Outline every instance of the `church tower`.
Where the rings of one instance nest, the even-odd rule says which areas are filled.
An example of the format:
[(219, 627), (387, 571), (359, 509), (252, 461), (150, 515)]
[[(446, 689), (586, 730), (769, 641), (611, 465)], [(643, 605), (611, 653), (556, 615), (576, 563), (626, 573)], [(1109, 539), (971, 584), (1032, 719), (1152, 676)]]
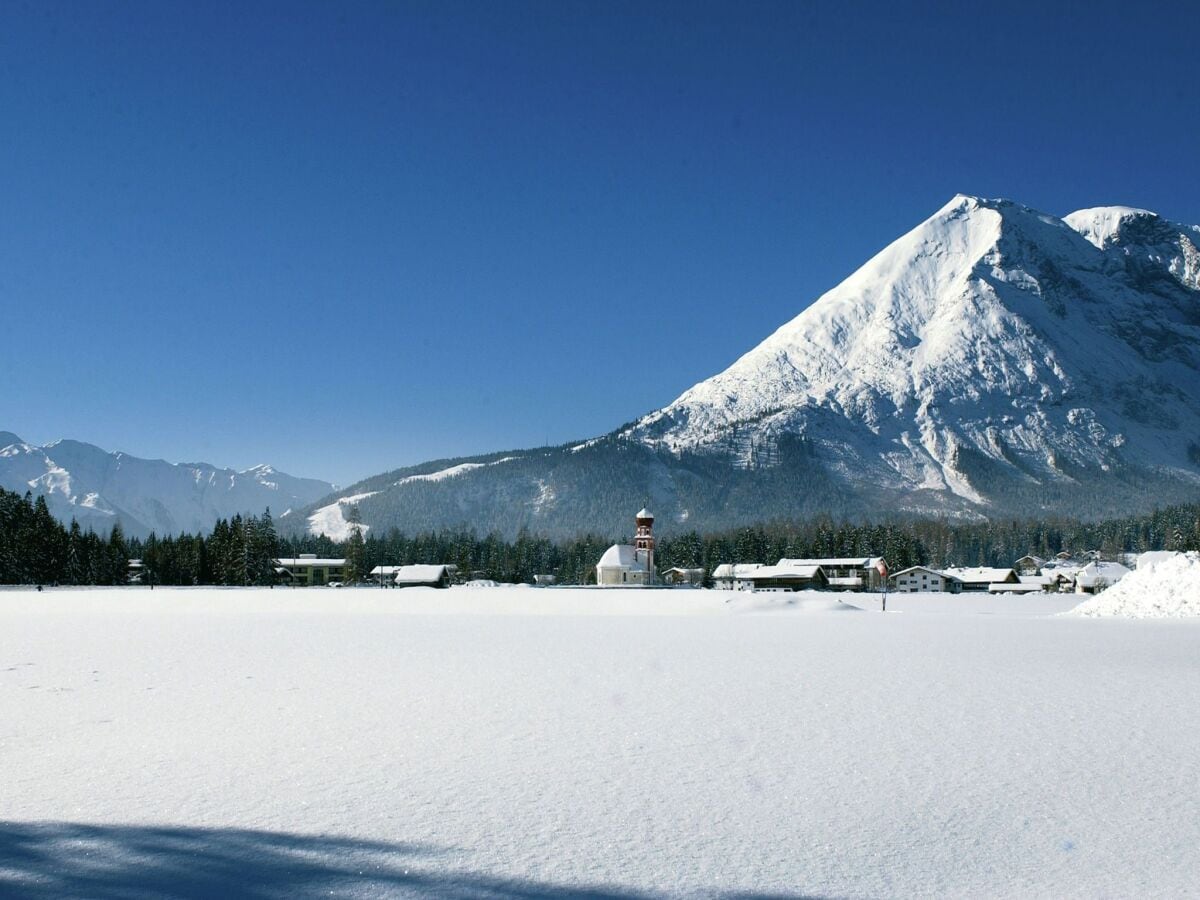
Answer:
[(635, 520), (636, 525), (634, 545), (636, 558), (645, 566), (648, 582), (653, 581), (655, 573), (654, 564), (654, 553), (655, 541), (653, 535), (653, 529), (654, 515), (644, 506), (636, 515)]

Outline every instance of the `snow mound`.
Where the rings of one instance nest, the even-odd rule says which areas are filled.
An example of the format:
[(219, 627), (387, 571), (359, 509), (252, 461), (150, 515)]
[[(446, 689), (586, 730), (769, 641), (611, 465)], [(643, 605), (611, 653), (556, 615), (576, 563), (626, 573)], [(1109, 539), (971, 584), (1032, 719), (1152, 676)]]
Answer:
[(861, 608), (844, 601), (836, 595), (826, 592), (807, 591), (799, 592), (777, 592), (755, 591), (753, 592), (734, 592), (726, 602), (731, 610), (739, 612), (863, 612)]
[(1073, 610), (1075, 614), (1098, 617), (1113, 616), (1132, 618), (1171, 618), (1200, 616), (1200, 554), (1193, 552), (1185, 554), (1180, 553), (1163, 560), (1160, 554), (1153, 554), (1157, 559), (1148, 559), (1152, 554), (1144, 554), (1139, 560), (1137, 570), (1126, 576), (1114, 586), (1082, 603)]

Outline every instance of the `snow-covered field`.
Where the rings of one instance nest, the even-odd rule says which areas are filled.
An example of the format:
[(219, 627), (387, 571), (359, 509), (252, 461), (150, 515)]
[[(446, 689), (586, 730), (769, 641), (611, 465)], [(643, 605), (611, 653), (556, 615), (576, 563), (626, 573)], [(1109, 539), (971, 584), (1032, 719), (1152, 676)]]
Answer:
[(850, 598), (862, 611), (828, 597), (730, 595), (722, 592), (483, 589), (449, 591), (140, 589), (0, 592), (0, 895), (22, 897), (409, 895), (462, 897), (865, 896), (1161, 897), (1192, 894), (1200, 864), (1200, 620), (1137, 621), (1060, 616), (1078, 597), (893, 596), (884, 615), (875, 596)]

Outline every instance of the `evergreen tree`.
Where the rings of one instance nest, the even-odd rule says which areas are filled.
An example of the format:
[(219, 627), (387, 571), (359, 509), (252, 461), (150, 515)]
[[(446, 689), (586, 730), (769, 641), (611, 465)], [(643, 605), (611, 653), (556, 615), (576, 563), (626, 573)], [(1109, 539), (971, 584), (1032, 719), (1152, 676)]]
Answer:
[(362, 580), (367, 573), (364, 569), (366, 558), (366, 549), (361, 527), (352, 527), (350, 535), (345, 548), (345, 558), (344, 577), (347, 584), (355, 584)]

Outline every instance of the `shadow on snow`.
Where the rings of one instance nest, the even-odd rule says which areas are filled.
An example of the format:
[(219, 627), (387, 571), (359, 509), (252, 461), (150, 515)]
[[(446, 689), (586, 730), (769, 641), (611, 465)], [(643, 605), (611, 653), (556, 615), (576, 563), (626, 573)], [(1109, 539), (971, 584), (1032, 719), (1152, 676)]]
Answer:
[[(135, 900), (220, 897), (241, 898), (275, 898), (305, 896), (433, 896), (462, 900), (565, 898), (569, 900), (626, 900), (664, 895), (614, 887), (546, 883), (438, 868), (435, 861), (445, 851), (422, 845), (241, 829), (0, 822), (0, 896), (22, 900), (83, 896), (100, 900)], [(801, 895), (728, 893), (707, 895), (734, 900), (765, 900), (768, 896), (798, 900)]]

